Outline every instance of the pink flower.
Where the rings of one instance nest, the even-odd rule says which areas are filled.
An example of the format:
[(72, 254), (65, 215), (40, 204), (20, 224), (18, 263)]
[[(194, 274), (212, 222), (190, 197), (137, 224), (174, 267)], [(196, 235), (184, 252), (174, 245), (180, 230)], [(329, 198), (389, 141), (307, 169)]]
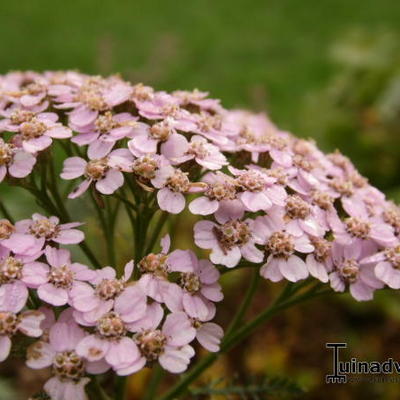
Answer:
[[(286, 225), (279, 215), (271, 213), (270, 215), (257, 217), (253, 226), (257, 243), (264, 245), (267, 257), (267, 261), (261, 268), (260, 272), (261, 276), (274, 282), (279, 281), (284, 278), (293, 282), (307, 278), (309, 273), (309, 269), (315, 269), (315, 263), (311, 263), (309, 267), (296, 253), (311, 253), (314, 249), (307, 236), (303, 234), (296, 236), (286, 231)], [(320, 280), (324, 280), (322, 275)]]
[(193, 193), (205, 190), (205, 186), (199, 184), (197, 185), (189, 181), (188, 174), (180, 170), (167, 165), (155, 172), (155, 176), (151, 181), (154, 187), (160, 189), (157, 193), (157, 198), (159, 206), (163, 210), (173, 214), (179, 214), (185, 207), (186, 203), (184, 193)]
[[(191, 251), (176, 250), (168, 257), (168, 262), (172, 271), (185, 271), (180, 273), (178, 283), (183, 290), (182, 299), (183, 308), (189, 317), (204, 321), (211, 319), (215, 313), (215, 307), (213, 302), (218, 302), (223, 299), (223, 295), (221, 291), (221, 287), (218, 282), (220, 275), (218, 270), (207, 260), (198, 260), (195, 254)], [(190, 269), (181, 268), (186, 264), (186, 257), (189, 256), (191, 261)]]
[[(18, 114), (13, 114), (11, 115), (7, 129), (18, 132), (22, 147), (27, 153), (35, 153), (44, 150), (52, 144), (52, 139), (63, 139), (72, 137), (72, 131), (68, 128), (57, 122), (58, 116), (54, 113), (43, 113), (35, 115), (34, 113), (25, 113), (23, 111)], [(18, 110), (14, 112), (18, 113)]]
[[(82, 318), (89, 322), (95, 322), (103, 315), (111, 310), (114, 306), (115, 300), (127, 287), (128, 281), (132, 275), (133, 267), (133, 262), (126, 263), (124, 274), (121, 279), (117, 279), (115, 269), (108, 267), (96, 271), (96, 278), (91, 280), (91, 284), (84, 282), (79, 282), (71, 289), (70, 296), (72, 306), (78, 311), (82, 313)], [(140, 290), (136, 290), (136, 302), (142, 303), (144, 300), (144, 295)], [(129, 300), (133, 301), (133, 297)]]
[(81, 133), (71, 139), (71, 141), (81, 146), (88, 144), (88, 156), (92, 159), (97, 159), (102, 158), (109, 154), (116, 142), (132, 135), (135, 127), (138, 124), (135, 122), (137, 118), (128, 113), (121, 113), (113, 115), (111, 112), (105, 112), (104, 114), (100, 114), (92, 124), (84, 129), (76, 129)]
[[(136, 343), (143, 358), (149, 362), (153, 362), (157, 360), (164, 369), (172, 373), (181, 373), (186, 370), (191, 358), (194, 354), (194, 349), (188, 344), (196, 337), (196, 331), (192, 326), (190, 321), (184, 312), (180, 312), (168, 314), (161, 329), (157, 329), (159, 322), (157, 321), (151, 326), (138, 332), (135, 338)], [(124, 372), (131, 373), (129, 365)]]
[(182, 154), (187, 150), (188, 146), (186, 138), (182, 135), (177, 133), (173, 126), (173, 120), (168, 118), (164, 120), (156, 123), (151, 126), (142, 123), (139, 128), (135, 130), (135, 134), (132, 140), (127, 143), (131, 153), (138, 157), (148, 154), (153, 154), (157, 153), (157, 148), (160, 143), (160, 154), (169, 159), (176, 157)]
[(337, 242), (344, 245), (347, 244), (352, 244), (355, 246), (363, 246), (368, 245), (368, 241), (372, 242), (379, 246), (386, 247), (395, 246), (398, 241), (394, 234), (393, 227), (386, 223), (381, 221), (377, 218), (369, 218), (364, 209), (360, 208), (358, 210), (358, 216), (350, 217), (346, 218), (343, 222), (338, 217), (330, 219), (330, 223)]
[(194, 227), (194, 236), (196, 245), (203, 249), (211, 249), (210, 260), (215, 264), (221, 264), (231, 268), (238, 264), (242, 257), (251, 262), (258, 263), (263, 260), (263, 254), (255, 245), (255, 240), (252, 227), (253, 223), (251, 219), (243, 221), (237, 220), (232, 220), (220, 225), (210, 221), (199, 221)]
[(393, 289), (400, 289), (400, 244), (395, 247), (389, 247), (384, 249), (384, 250), (373, 255), (365, 258), (360, 261), (360, 265), (371, 264), (375, 265), (374, 270), (376, 277)]
[[(73, 199), (82, 195), (89, 187), (93, 182), (96, 188), (100, 193), (108, 195), (113, 193), (122, 186), (124, 182), (124, 178), (123, 174), (120, 170), (121, 156), (121, 151), (115, 150), (106, 157), (98, 159), (91, 159), (87, 161), (79, 157), (71, 157), (65, 160), (62, 173), (59, 175), (64, 179), (69, 180), (84, 176), (85, 180), (69, 194), (68, 198)], [(130, 158), (129, 151), (123, 152), (129, 160)], [(115, 160), (112, 159), (116, 156)]]
[(228, 175), (222, 173), (218, 171), (217, 173), (209, 173), (204, 176), (203, 181), (208, 185), (202, 196), (195, 199), (189, 205), (189, 210), (196, 215), (207, 215), (214, 214), (218, 222), (223, 223), (231, 219), (239, 219), (243, 217), (244, 213), (244, 208), (240, 200), (237, 199), (237, 187), (235, 179)]
[(362, 253), (361, 246), (353, 245), (341, 245), (337, 243), (333, 243), (332, 255), (335, 267), (333, 271), (329, 274), (330, 284), (335, 291), (342, 292), (345, 290), (346, 286), (348, 286), (351, 294), (357, 301), (364, 301), (371, 300), (375, 290), (383, 287), (383, 283), (375, 276), (374, 268), (373, 264), (365, 264), (363, 265), (359, 262), (365, 257)]
[(222, 328), (218, 325), (214, 323), (210, 322), (206, 322), (204, 323), (197, 320), (193, 320), (193, 325), (196, 330), (196, 338), (201, 345), (207, 350), (211, 352), (218, 352), (220, 348), (220, 343), (224, 333)]
[(10, 143), (6, 143), (1, 137), (0, 140), (0, 183), (3, 181), (7, 173), (11, 176), (15, 178), (24, 178), (30, 174), (36, 162), (36, 158), (31, 154), (16, 146)]
[(39, 257), (41, 253), (42, 248), (35, 238), (30, 235), (21, 233), (17, 233), (14, 225), (10, 223), (7, 219), (0, 219), (0, 256), (7, 254), (10, 251), (19, 256), (19, 258), (26, 260), (27, 259), (33, 260)]
[(18, 285), (4, 285), (0, 287), (0, 362), (4, 361), (9, 355), (12, 343), (11, 338), (20, 331), (24, 336), (37, 337), (41, 336), (42, 330), (40, 327), (41, 321), (45, 318), (44, 314), (39, 311), (31, 310), (20, 312), (24, 307), (27, 300), (28, 294), (25, 287)]
[(86, 373), (97, 374), (106, 372), (109, 368), (108, 364), (103, 361), (95, 362), (90, 362), (79, 356), (76, 352), (76, 348), (80, 341), (87, 335), (84, 330), (71, 320), (64, 321), (60, 319), (50, 328), (48, 341), (40, 340), (29, 346), (27, 350), (27, 359), (26, 363), (29, 368), (36, 369), (43, 369), (51, 366), (54, 376), (47, 381), (44, 386), (45, 391), (54, 399), (61, 400), (69, 400), (71, 399), (84, 400), (88, 399), (84, 389), (85, 385), (91, 380), (85, 376)]
[(266, 211), (271, 208), (273, 204), (284, 207), (287, 194), (284, 188), (279, 185), (275, 185), (276, 179), (265, 174), (255, 169), (243, 170), (239, 170), (229, 166), (229, 170), (234, 174), (237, 175), (236, 183), (241, 193), (240, 193), (239, 197), (246, 209), (250, 211), (255, 212), (262, 210)]
[(181, 154), (176, 154), (175, 158), (171, 159), (173, 164), (178, 164), (194, 159), (196, 163), (208, 170), (220, 170), (223, 166), (228, 164), (226, 157), (221, 153), (217, 146), (210, 143), (203, 137), (198, 135), (194, 135), (189, 143)]
[(147, 306), (146, 301), (146, 297), (143, 293), (140, 300), (138, 300), (138, 287), (134, 286), (130, 286), (121, 294), (115, 300), (113, 309), (100, 317), (96, 322), (92, 323), (86, 322), (80, 315), (75, 313), (75, 318), (77, 318), (79, 323), (95, 327), (95, 333), (91, 334), (80, 341), (76, 348), (76, 353), (90, 361), (98, 361), (104, 358), (107, 363), (119, 374), (124, 375), (124, 369), (130, 367), (130, 374), (143, 368), (145, 361), (141, 356), (135, 343), (127, 334), (136, 331), (129, 325), (143, 318), (146, 313)]
[(84, 239), (84, 233), (76, 228), (83, 224), (79, 222), (75, 222), (64, 224), (59, 224), (59, 218), (52, 216), (48, 218), (40, 214), (36, 213), (32, 215), (32, 219), (20, 220), (15, 225), (16, 231), (22, 234), (30, 235), (36, 239), (38, 248), (42, 249), (45, 243), (54, 242), (54, 243), (68, 245), (81, 243)]
[(78, 281), (87, 281), (93, 279), (95, 275), (94, 271), (90, 270), (87, 266), (77, 263), (71, 263), (70, 252), (64, 249), (57, 249), (47, 246), (45, 252), (47, 261), (50, 265), (50, 267), (46, 264), (39, 262), (33, 262), (25, 266), (24, 271), (24, 280), (29, 287), (36, 288), (39, 298), (44, 301), (55, 306), (61, 306), (67, 304), (70, 300), (70, 291)]

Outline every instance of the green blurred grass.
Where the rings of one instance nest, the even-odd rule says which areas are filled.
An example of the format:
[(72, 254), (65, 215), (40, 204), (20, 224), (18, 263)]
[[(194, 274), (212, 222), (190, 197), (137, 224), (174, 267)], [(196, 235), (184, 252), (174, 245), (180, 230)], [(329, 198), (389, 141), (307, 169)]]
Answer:
[(170, 89), (199, 87), (222, 99), (225, 105), (269, 109), (274, 119), (284, 127), (295, 130), (298, 126), (298, 106), (307, 91), (320, 87), (329, 79), (334, 69), (327, 57), (327, 48), (345, 31), (355, 26), (377, 29), (399, 30), (400, 4), (397, 0), (308, 0), (301, 2), (297, 0), (251, 1), (237, 0), (169, 1), (98, 1), (86, 0), (63, 2), (45, 0), (12, 2), (3, 0), (0, 4), (0, 73), (13, 69), (78, 69), (90, 73), (109, 73), (120, 72), (123, 76), (153, 84), (160, 88)]

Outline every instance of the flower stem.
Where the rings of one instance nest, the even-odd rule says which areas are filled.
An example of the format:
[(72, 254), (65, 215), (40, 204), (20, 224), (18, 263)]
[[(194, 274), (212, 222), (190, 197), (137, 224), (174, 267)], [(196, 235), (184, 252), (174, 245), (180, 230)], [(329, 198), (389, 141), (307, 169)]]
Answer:
[(323, 290), (318, 292), (319, 284), (318, 284), (299, 296), (293, 296), (298, 291), (292, 290), (291, 285), (286, 287), (274, 303), (268, 308), (262, 312), (252, 320), (242, 326), (236, 331), (234, 331), (223, 340), (219, 353), (212, 353), (200, 360), (198, 364), (186, 374), (182, 378), (179, 382), (166, 393), (160, 400), (171, 400), (176, 399), (186, 391), (188, 386), (196, 379), (211, 365), (216, 361), (219, 355), (228, 351), (234, 347), (251, 333), (262, 323), (272, 318), (275, 314), (296, 304), (304, 301), (312, 297), (333, 292), (330, 290)]
[(144, 397), (143, 400), (152, 400), (156, 399), (157, 391), (158, 387), (161, 382), (163, 375), (164, 371), (160, 366), (158, 363), (154, 368), (153, 372), (148, 385), (148, 388)]
[(254, 268), (253, 272), (252, 279), (246, 293), (237, 313), (236, 313), (227, 330), (225, 334), (227, 337), (232, 333), (241, 322), (247, 311), (250, 305), (255, 293), (258, 286), (260, 276), (258, 268)]
[(115, 396), (115, 400), (125, 400), (125, 391), (127, 378), (122, 376), (116, 376), (115, 382), (116, 390)]

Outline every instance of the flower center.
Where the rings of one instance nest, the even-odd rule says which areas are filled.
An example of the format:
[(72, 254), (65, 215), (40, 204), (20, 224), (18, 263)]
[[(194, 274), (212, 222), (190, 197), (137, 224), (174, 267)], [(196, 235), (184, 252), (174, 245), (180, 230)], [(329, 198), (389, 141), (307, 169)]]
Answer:
[(346, 228), (346, 230), (351, 236), (356, 237), (362, 239), (367, 239), (369, 235), (370, 231), (370, 224), (359, 219), (355, 217), (350, 217), (345, 220)]
[(19, 318), (16, 314), (9, 312), (0, 312), (0, 336), (3, 335), (12, 336), (17, 332), (19, 321), (20, 323)]
[(85, 371), (85, 367), (83, 358), (79, 357), (76, 352), (72, 350), (73, 351), (66, 351), (56, 354), (53, 361), (53, 370), (59, 378), (64, 379), (78, 380), (84, 375)]
[(295, 166), (307, 172), (311, 172), (315, 167), (315, 163), (303, 156), (299, 154), (295, 154), (293, 158), (293, 162)]
[(110, 339), (114, 339), (119, 338), (125, 335), (126, 331), (125, 325), (123, 321), (119, 315), (115, 312), (109, 312), (101, 317), (98, 321), (96, 327), (98, 332), (103, 338)]
[(328, 193), (317, 190), (315, 190), (312, 194), (312, 202), (322, 209), (325, 210), (329, 210), (331, 209), (333, 204), (333, 200), (331, 196)]
[(292, 195), (287, 198), (285, 208), (286, 212), (286, 216), (290, 218), (291, 219), (303, 219), (307, 218), (310, 214), (310, 208), (307, 202), (300, 198), (300, 197), (296, 195)]
[(279, 232), (274, 232), (270, 237), (267, 242), (265, 246), (267, 253), (272, 254), (274, 257), (287, 259), (295, 252), (293, 236), (291, 234), (281, 231)]
[(136, 342), (143, 356), (149, 361), (153, 361), (157, 360), (159, 356), (163, 353), (165, 344), (167, 339), (165, 335), (159, 330), (146, 330), (136, 335)]
[(222, 183), (220, 183), (220, 182), (209, 185), (205, 193), (205, 195), (211, 199), (212, 200), (219, 200), (217, 201), (226, 200), (232, 200), (236, 198), (236, 187), (233, 183), (228, 180), (226, 182)]
[(397, 246), (393, 248), (386, 248), (385, 251), (384, 250), (386, 260), (392, 264), (393, 268), (398, 269), (400, 269), (400, 245)]
[(170, 124), (166, 121), (162, 121), (151, 126), (150, 131), (151, 136), (155, 139), (162, 142), (167, 141), (173, 132), (173, 130)]
[(214, 227), (214, 232), (218, 240), (221, 247), (224, 251), (229, 250), (237, 245), (241, 246), (247, 243), (251, 237), (251, 233), (247, 223), (236, 220), (227, 222), (219, 227)]
[(86, 82), (80, 89), (79, 93), (77, 97), (77, 101), (81, 102), (91, 109), (97, 111), (103, 111), (107, 109), (107, 105), (105, 102), (101, 93), (101, 90), (104, 85), (101, 79), (95, 78), (96, 79), (91, 79)]
[(47, 128), (45, 124), (35, 118), (34, 118), (29, 121), (30, 122), (25, 122), (21, 125), (20, 130), (20, 132), (24, 140), (28, 140), (38, 138), (40, 137), (46, 132)]
[(338, 151), (337, 149), (335, 152), (327, 155), (327, 158), (336, 166), (342, 169), (343, 170), (345, 170), (352, 166), (352, 165), (349, 159)]
[(331, 253), (332, 244), (328, 241), (325, 239), (317, 237), (310, 237), (310, 240), (314, 247), (314, 256), (317, 261), (321, 263), (323, 263), (328, 258)]
[(194, 273), (189, 272), (191, 273), (182, 273), (180, 277), (180, 282), (179, 282), (181, 287), (191, 294), (194, 294), (198, 292), (201, 288), (201, 282), (198, 276)]
[(152, 99), (154, 95), (154, 91), (151, 87), (143, 85), (144, 84), (140, 83), (134, 86), (133, 87), (133, 97), (138, 100), (143, 101), (150, 100)]
[(394, 229), (396, 234), (400, 234), (400, 210), (396, 208), (392, 207), (394, 208), (389, 208), (384, 211), (383, 214), (383, 218), (385, 222), (391, 225)]
[(0, 284), (8, 283), (8, 282), (21, 279), (22, 275), (22, 273), (23, 263), (13, 257), (8, 257), (1, 262), (0, 263)]
[(190, 143), (188, 151), (189, 154), (193, 155), (198, 158), (203, 159), (207, 158), (210, 154), (210, 152), (207, 146), (206, 142), (200, 141), (194, 141)]
[(6, 143), (0, 139), (0, 166), (7, 165), (11, 162), (13, 155), (13, 146), (9, 144)]
[(189, 190), (190, 186), (190, 181), (187, 175), (187, 173), (185, 173), (180, 170), (175, 170), (174, 174), (168, 178), (167, 183), (168, 188), (175, 192), (186, 192)]
[(220, 130), (222, 126), (222, 120), (221, 116), (217, 115), (213, 116), (205, 113), (201, 113), (199, 120), (197, 122), (199, 129), (203, 132), (209, 132), (212, 130)]
[(162, 107), (162, 114), (166, 117), (170, 117), (174, 118), (178, 116), (180, 109), (180, 107), (176, 104), (167, 104)]
[(104, 134), (110, 132), (111, 130), (116, 128), (119, 124), (115, 121), (113, 119), (113, 115), (111, 112), (107, 112), (103, 115), (99, 115), (96, 120), (95, 122), (96, 130), (101, 133)]
[(133, 172), (137, 175), (143, 178), (150, 180), (154, 178), (155, 178), (155, 172), (156, 172), (158, 168), (158, 164), (156, 160), (150, 156), (144, 156), (135, 160), (133, 164)]
[(249, 170), (239, 175), (237, 179), (236, 180), (239, 186), (245, 190), (253, 192), (258, 192), (262, 191), (265, 187), (265, 180), (261, 174), (254, 170)]
[(161, 277), (166, 279), (168, 275), (167, 261), (168, 257), (167, 255), (161, 253), (159, 254), (155, 254), (151, 253), (144, 257), (139, 263), (139, 267), (142, 272), (154, 274), (156, 276)]
[(265, 143), (270, 145), (272, 148), (283, 151), (287, 146), (288, 145), (287, 140), (283, 137), (273, 134), (269, 134), (263, 138)]
[(95, 292), (98, 297), (99, 297), (103, 300), (108, 300), (113, 299), (122, 292), (125, 287), (125, 283), (121, 280), (115, 279), (103, 279), (96, 287)]
[(353, 283), (357, 280), (359, 272), (359, 266), (358, 262), (354, 259), (346, 259), (341, 265), (339, 268), (339, 271), (344, 281), (348, 283)]
[(71, 288), (72, 284), (73, 284), (74, 274), (68, 266), (64, 265), (56, 268), (54, 266), (49, 273), (48, 278), (49, 282), (55, 286), (57, 288), (67, 289)]
[(278, 168), (268, 169), (263, 171), (270, 177), (276, 178), (277, 179), (277, 183), (281, 185), (286, 185), (287, 183), (287, 175), (284, 169), (280, 167), (276, 167)]
[(36, 114), (30, 111), (24, 110), (17, 109), (19, 110), (14, 110), (10, 116), (10, 119), (11, 123), (15, 125), (19, 125), (25, 122), (29, 122), (30, 121), (34, 118), (35, 115)]
[(59, 227), (57, 223), (54, 223), (49, 220), (51, 219), (45, 218), (40, 218), (42, 219), (34, 220), (32, 223), (29, 228), (29, 232), (34, 236), (38, 238), (42, 238), (42, 237), (48, 240), (56, 236), (59, 232)]
[(109, 168), (107, 162), (107, 158), (101, 158), (103, 159), (98, 159), (89, 161), (86, 166), (85, 171), (85, 175), (86, 177), (94, 180), (98, 180), (104, 177), (105, 174)]
[(8, 239), (15, 230), (14, 226), (12, 225), (10, 221), (6, 219), (2, 219), (1, 221), (0, 219), (0, 240)]
[(329, 186), (341, 195), (344, 196), (349, 197), (353, 195), (354, 191), (353, 184), (351, 181), (347, 181), (339, 178), (334, 178), (329, 182)]

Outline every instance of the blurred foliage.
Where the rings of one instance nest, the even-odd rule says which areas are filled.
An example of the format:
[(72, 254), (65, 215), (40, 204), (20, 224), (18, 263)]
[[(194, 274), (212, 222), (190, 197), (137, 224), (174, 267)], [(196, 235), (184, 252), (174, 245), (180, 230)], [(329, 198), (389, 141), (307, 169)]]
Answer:
[(205, 398), (205, 396), (219, 396), (219, 398), (226, 400), (230, 400), (238, 398), (242, 400), (293, 399), (297, 398), (302, 394), (304, 394), (304, 390), (297, 384), (284, 377), (268, 378), (264, 377), (263, 379), (252, 379), (246, 384), (237, 385), (233, 383), (225, 382), (223, 378), (218, 379), (211, 382), (203, 387), (191, 390), (191, 395), (194, 400), (201, 400)]
[[(225, 106), (266, 110), (280, 127), (316, 140), (324, 150), (341, 149), (375, 185), (400, 200), (400, 64), (400, 2), (396, 0), (261, 0), (195, 0), (191, 1), (117, 0), (110, 2), (96, 0), (78, 0), (62, 3), (49, 0), (21, 0), (17, 2), (0, 1), (0, 74), (11, 70), (78, 69), (91, 74), (120, 73), (126, 78), (166, 90), (200, 88), (221, 99)], [(303, 398), (309, 400), (398, 399), (398, 384), (374, 384), (324, 385), (325, 374), (331, 369), (331, 354), (324, 348), (327, 341), (347, 341), (349, 345), (345, 358), (357, 357), (371, 360), (400, 359), (399, 325), (400, 321), (398, 293), (380, 291), (373, 302), (357, 303), (346, 295), (321, 299), (286, 312), (276, 318), (229, 354), (221, 358), (194, 386), (193, 390), (204, 390), (213, 382), (220, 381), (218, 388), (247, 385), (252, 377), (286, 376), (308, 390)], [(48, 370), (34, 372), (23, 366), (23, 360), (14, 360), (0, 367), (0, 400), (18, 399), (7, 386), (10, 382), (22, 392), (23, 399), (38, 391), (49, 374)], [(238, 295), (245, 292), (249, 271), (238, 270), (224, 276), (226, 298), (218, 312), (218, 320), (226, 327), (237, 306)], [(96, 243), (99, 233), (94, 212), (90, 207), (71, 202), (68, 206), (77, 220), (85, 220), (90, 243)], [(249, 316), (254, 316), (277, 295), (282, 285), (263, 282)], [(151, 375), (150, 370), (145, 369), (129, 379), (129, 400), (141, 400)], [(184, 215), (172, 220), (168, 228), (178, 231), (173, 245), (185, 247), (190, 244), (187, 226), (192, 222)], [(32, 200), (13, 188), (11, 210), (19, 218), (24, 218), (32, 207)], [(121, 265), (130, 257), (131, 236), (122, 223), (117, 231)], [(166, 375), (160, 388), (164, 391), (176, 378)], [(205, 399), (225, 400), (219, 393), (202, 393)]]
[(326, 88), (309, 95), (303, 111), (303, 131), (316, 138), (318, 143), (329, 150), (339, 149), (353, 160), (363, 174), (369, 178), (373, 184), (386, 191), (392, 196), (400, 198), (400, 52), (400, 36), (389, 31), (373, 32), (362, 30), (355, 30), (345, 36), (332, 46), (330, 53), (332, 59), (339, 67), (339, 72), (335, 74)]

